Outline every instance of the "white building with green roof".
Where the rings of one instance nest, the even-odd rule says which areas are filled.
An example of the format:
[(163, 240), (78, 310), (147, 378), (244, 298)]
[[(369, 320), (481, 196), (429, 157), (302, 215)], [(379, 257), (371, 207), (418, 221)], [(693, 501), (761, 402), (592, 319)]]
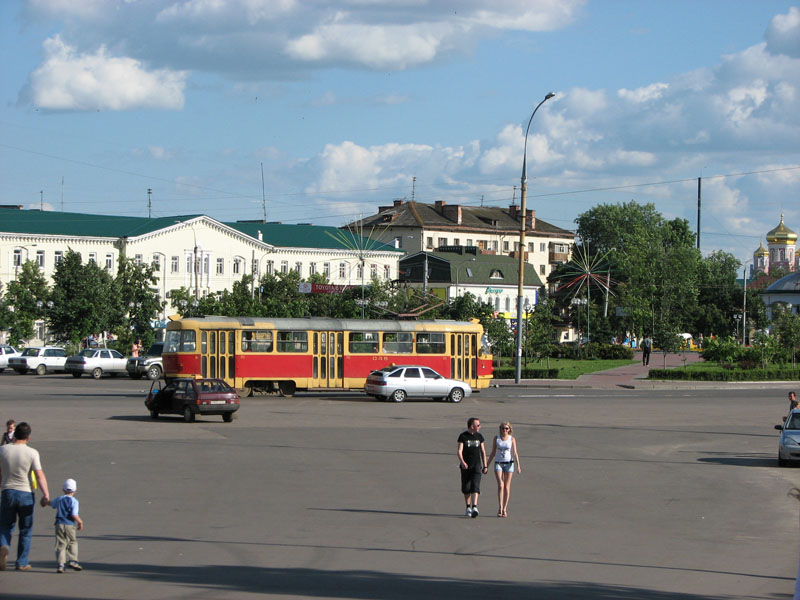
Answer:
[[(184, 287), (202, 297), (228, 289), (244, 275), (297, 271), (304, 279), (317, 272), (336, 285), (359, 285), (372, 279), (393, 280), (398, 277), (398, 263), (404, 252), (391, 246), (357, 236), (334, 227), (255, 222), (223, 223), (205, 215), (181, 215), (153, 218), (27, 210), (0, 207), (0, 282), (4, 287), (16, 277), (25, 260), (35, 261), (49, 279), (68, 248), (80, 253), (84, 261), (94, 261), (115, 275), (121, 255), (155, 266), (159, 298), (168, 298), (168, 291)], [(163, 318), (177, 311), (168, 302)]]

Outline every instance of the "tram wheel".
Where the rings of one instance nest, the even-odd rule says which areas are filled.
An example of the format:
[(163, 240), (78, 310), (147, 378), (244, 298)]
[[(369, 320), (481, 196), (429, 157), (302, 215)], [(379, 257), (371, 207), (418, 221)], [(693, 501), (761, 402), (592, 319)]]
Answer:
[(294, 381), (280, 381), (279, 384), (279, 391), (281, 396), (286, 397), (291, 397), (295, 394), (296, 390), (296, 385)]
[(241, 388), (237, 390), (239, 398), (245, 398), (253, 396), (253, 388), (250, 384), (246, 384)]

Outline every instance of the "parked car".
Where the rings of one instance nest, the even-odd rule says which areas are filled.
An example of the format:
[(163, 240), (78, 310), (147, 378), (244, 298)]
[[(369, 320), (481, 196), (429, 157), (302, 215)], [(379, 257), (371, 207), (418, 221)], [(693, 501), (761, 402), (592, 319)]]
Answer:
[(90, 373), (94, 379), (99, 379), (105, 373), (114, 376), (126, 372), (127, 359), (122, 354), (115, 350), (103, 348), (88, 348), (75, 355), (69, 357), (66, 361), (65, 366), (65, 370), (77, 378), (86, 373)]
[(163, 342), (158, 342), (151, 345), (145, 355), (137, 357), (131, 357), (127, 359), (126, 369), (129, 375), (133, 379), (139, 379), (145, 374), (149, 380), (156, 380), (160, 378), (163, 373), (162, 354), (164, 345)]
[(19, 356), (21, 353), (13, 347), (9, 345), (0, 345), (0, 372), (1, 372), (8, 367), (8, 362), (9, 358)]
[(60, 347), (46, 346), (44, 347), (35, 347), (27, 348), (18, 356), (12, 357), (8, 359), (8, 366), (20, 374), (24, 374), (30, 371), (35, 371), (39, 376), (49, 372), (64, 372), (67, 358), (66, 350)]
[(224, 381), (219, 379), (204, 379), (176, 378), (165, 384), (162, 379), (154, 381), (146, 399), (145, 404), (153, 419), (157, 419), (160, 414), (182, 414), (185, 422), (194, 422), (196, 415), (221, 415), (225, 422), (231, 422), (240, 405), (237, 392)]
[(364, 389), (367, 394), (379, 400), (389, 399), (395, 402), (402, 402), (408, 397), (430, 397), (436, 400), (447, 400), (457, 403), (471, 394), (472, 390), (468, 383), (457, 380), (445, 378), (429, 367), (413, 365), (395, 365), (371, 372), (366, 381)]
[(776, 429), (781, 431), (778, 447), (778, 462), (779, 466), (787, 466), (794, 461), (800, 461), (800, 410), (792, 410), (785, 420), (784, 424), (775, 426)]

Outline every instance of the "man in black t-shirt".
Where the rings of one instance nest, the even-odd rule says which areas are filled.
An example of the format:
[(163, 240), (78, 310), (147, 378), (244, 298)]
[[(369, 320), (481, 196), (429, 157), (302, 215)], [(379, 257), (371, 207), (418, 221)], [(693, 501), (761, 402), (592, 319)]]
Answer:
[(466, 505), (465, 516), (474, 518), (478, 516), (478, 500), (480, 492), (480, 483), (482, 474), (488, 471), (484, 439), (479, 432), (481, 425), (479, 418), (472, 417), (467, 421), (468, 429), (459, 435), (457, 453), (460, 465), (461, 481), (461, 486)]

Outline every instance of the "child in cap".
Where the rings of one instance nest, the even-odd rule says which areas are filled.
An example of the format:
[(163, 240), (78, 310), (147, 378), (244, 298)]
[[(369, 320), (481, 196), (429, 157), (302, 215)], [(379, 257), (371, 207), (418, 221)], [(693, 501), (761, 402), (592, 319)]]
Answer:
[(9, 419), (6, 424), (6, 430), (2, 436), (2, 440), (0, 440), (0, 445), (10, 444), (14, 444), (14, 434), (16, 427), (16, 423), (14, 419)]
[[(48, 502), (56, 511), (55, 527), (56, 543), (55, 549), (58, 566), (57, 573), (64, 573), (66, 565), (77, 571), (81, 571), (82, 567), (78, 562), (78, 552), (77, 531), (83, 530), (83, 522), (79, 514), (79, 501), (74, 497), (77, 487), (76, 480), (68, 478), (63, 485), (64, 494)], [(68, 564), (64, 558), (69, 558)]]

